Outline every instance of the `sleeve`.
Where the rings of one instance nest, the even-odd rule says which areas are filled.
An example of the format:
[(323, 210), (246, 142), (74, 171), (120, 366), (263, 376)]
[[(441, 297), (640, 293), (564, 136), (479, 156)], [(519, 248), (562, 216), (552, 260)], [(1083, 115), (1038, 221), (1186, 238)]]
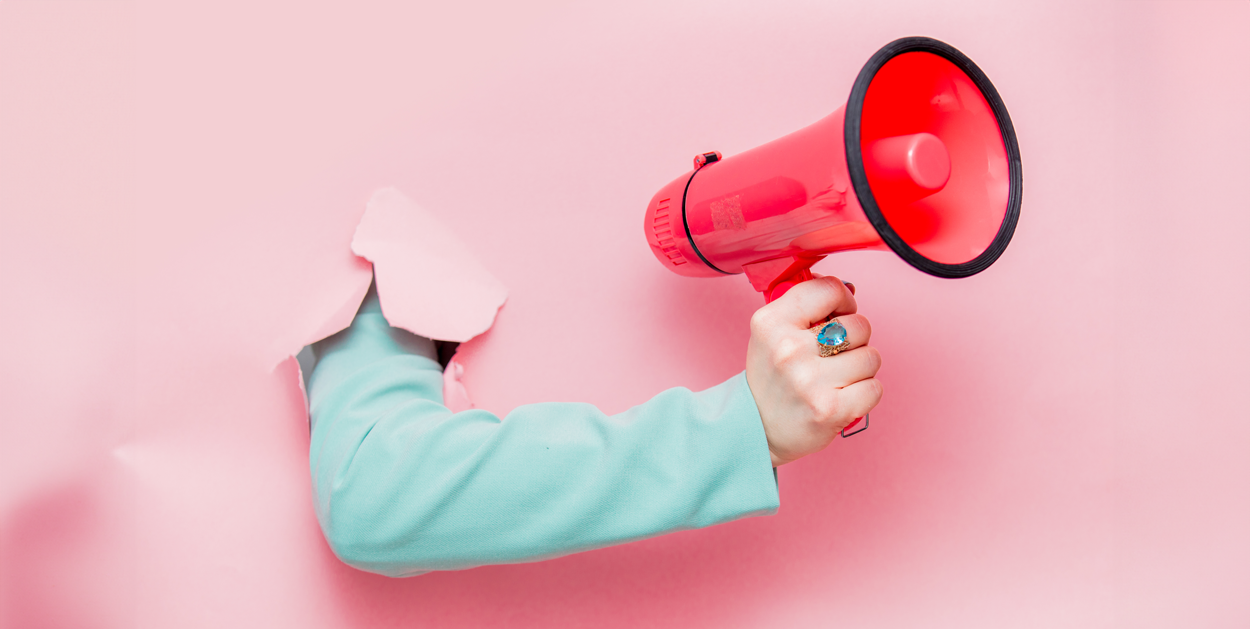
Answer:
[(409, 576), (432, 570), (455, 570), (483, 565), (534, 561), (756, 515), (774, 514), (779, 506), (778, 488), (758, 411), (743, 373), (705, 391), (672, 388), (622, 413), (610, 416), (585, 403), (546, 403), (521, 406), (503, 418), (479, 409), (452, 414), (442, 403), (442, 373), (430, 341), (387, 325), (372, 290), (350, 328), (314, 346), (317, 362), (308, 379), (312, 427), (310, 462), (318, 520), (332, 549), (347, 565), (390, 576)]

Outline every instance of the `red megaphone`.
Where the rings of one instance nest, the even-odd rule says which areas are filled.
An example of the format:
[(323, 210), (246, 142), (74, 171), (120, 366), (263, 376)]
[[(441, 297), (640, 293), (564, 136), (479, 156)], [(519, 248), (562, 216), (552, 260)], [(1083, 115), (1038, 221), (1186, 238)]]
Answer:
[(874, 54), (856, 78), (847, 105), (808, 127), (738, 155), (722, 159), (718, 152), (695, 157), (695, 169), (662, 188), (650, 203), (645, 220), (645, 233), (656, 258), (676, 273), (700, 278), (743, 273), (770, 302), (796, 283), (811, 278), (810, 266), (832, 252), (856, 249), (891, 249), (918, 269), (940, 277), (964, 277), (983, 271), (1001, 255), (1013, 235), (1021, 202), (1021, 164), (1016, 137), (1007, 110), (991, 82), (971, 60), (950, 45), (931, 38), (911, 37), (893, 41)]

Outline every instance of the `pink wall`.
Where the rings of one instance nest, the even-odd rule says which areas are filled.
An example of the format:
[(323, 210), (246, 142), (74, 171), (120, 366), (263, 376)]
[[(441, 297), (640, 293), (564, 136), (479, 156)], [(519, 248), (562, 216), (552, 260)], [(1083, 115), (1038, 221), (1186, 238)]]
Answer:
[[(0, 384), (0, 621), (5, 627), (772, 626), (1238, 627), (1250, 624), (1250, 367), (1250, 248), (1249, 158), (1250, 5), (1245, 2), (1073, 2), (673, 3), (366, 3), (144, 2), (44, 3), (0, 1), (0, 322), (5, 332)], [(323, 543), (311, 509), (304, 410), (290, 362), (271, 373), (266, 358), (293, 323), (360, 270), (347, 247), (371, 191), (392, 184), (446, 219), (510, 290), (494, 329), (465, 347), (466, 380), (479, 406), (502, 412), (527, 402), (574, 399), (619, 411), (669, 386), (706, 387), (742, 369), (749, 314), (760, 302), (742, 278), (701, 281), (672, 276), (650, 257), (640, 227), (646, 201), (701, 151), (739, 152), (811, 122), (842, 104), (858, 67), (884, 42), (913, 33), (943, 38), (972, 56), (998, 85), (1018, 129), (1026, 175), (1022, 221), (1009, 251), (990, 271), (961, 282), (930, 279), (886, 253), (839, 254), (816, 268), (854, 281), (885, 360), (886, 397), (866, 433), (781, 470), (781, 514), (540, 563), (389, 580), (344, 568)]]

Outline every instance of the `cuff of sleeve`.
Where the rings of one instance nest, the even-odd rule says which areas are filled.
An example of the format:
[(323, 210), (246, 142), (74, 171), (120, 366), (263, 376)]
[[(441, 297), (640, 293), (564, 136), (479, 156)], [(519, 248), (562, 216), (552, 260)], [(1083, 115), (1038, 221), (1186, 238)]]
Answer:
[[(316, 406), (318, 400), (363, 369), (396, 357), (404, 357), (425, 369), (441, 372), (442, 368), (437, 361), (437, 352), (431, 340), (391, 326), (383, 316), (375, 287), (371, 287), (350, 327), (312, 345), (315, 364), (308, 375), (306, 383), (311, 406)], [(441, 389), (436, 401), (442, 402)]]
[(766, 437), (757, 405), (742, 372), (715, 388), (724, 390), (722, 417), (723, 424), (718, 432), (730, 459), (723, 472), (724, 512), (718, 515), (718, 521), (726, 521), (743, 517), (775, 514), (779, 508), (779, 492), (776, 471), (772, 464)]

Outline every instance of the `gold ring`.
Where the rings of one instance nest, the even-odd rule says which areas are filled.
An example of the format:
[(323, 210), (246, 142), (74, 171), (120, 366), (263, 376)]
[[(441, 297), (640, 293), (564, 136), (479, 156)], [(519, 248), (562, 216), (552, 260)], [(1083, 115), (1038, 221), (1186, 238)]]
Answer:
[(833, 356), (850, 348), (849, 337), (846, 328), (835, 319), (812, 327), (808, 330), (815, 334), (819, 347), (819, 357)]

